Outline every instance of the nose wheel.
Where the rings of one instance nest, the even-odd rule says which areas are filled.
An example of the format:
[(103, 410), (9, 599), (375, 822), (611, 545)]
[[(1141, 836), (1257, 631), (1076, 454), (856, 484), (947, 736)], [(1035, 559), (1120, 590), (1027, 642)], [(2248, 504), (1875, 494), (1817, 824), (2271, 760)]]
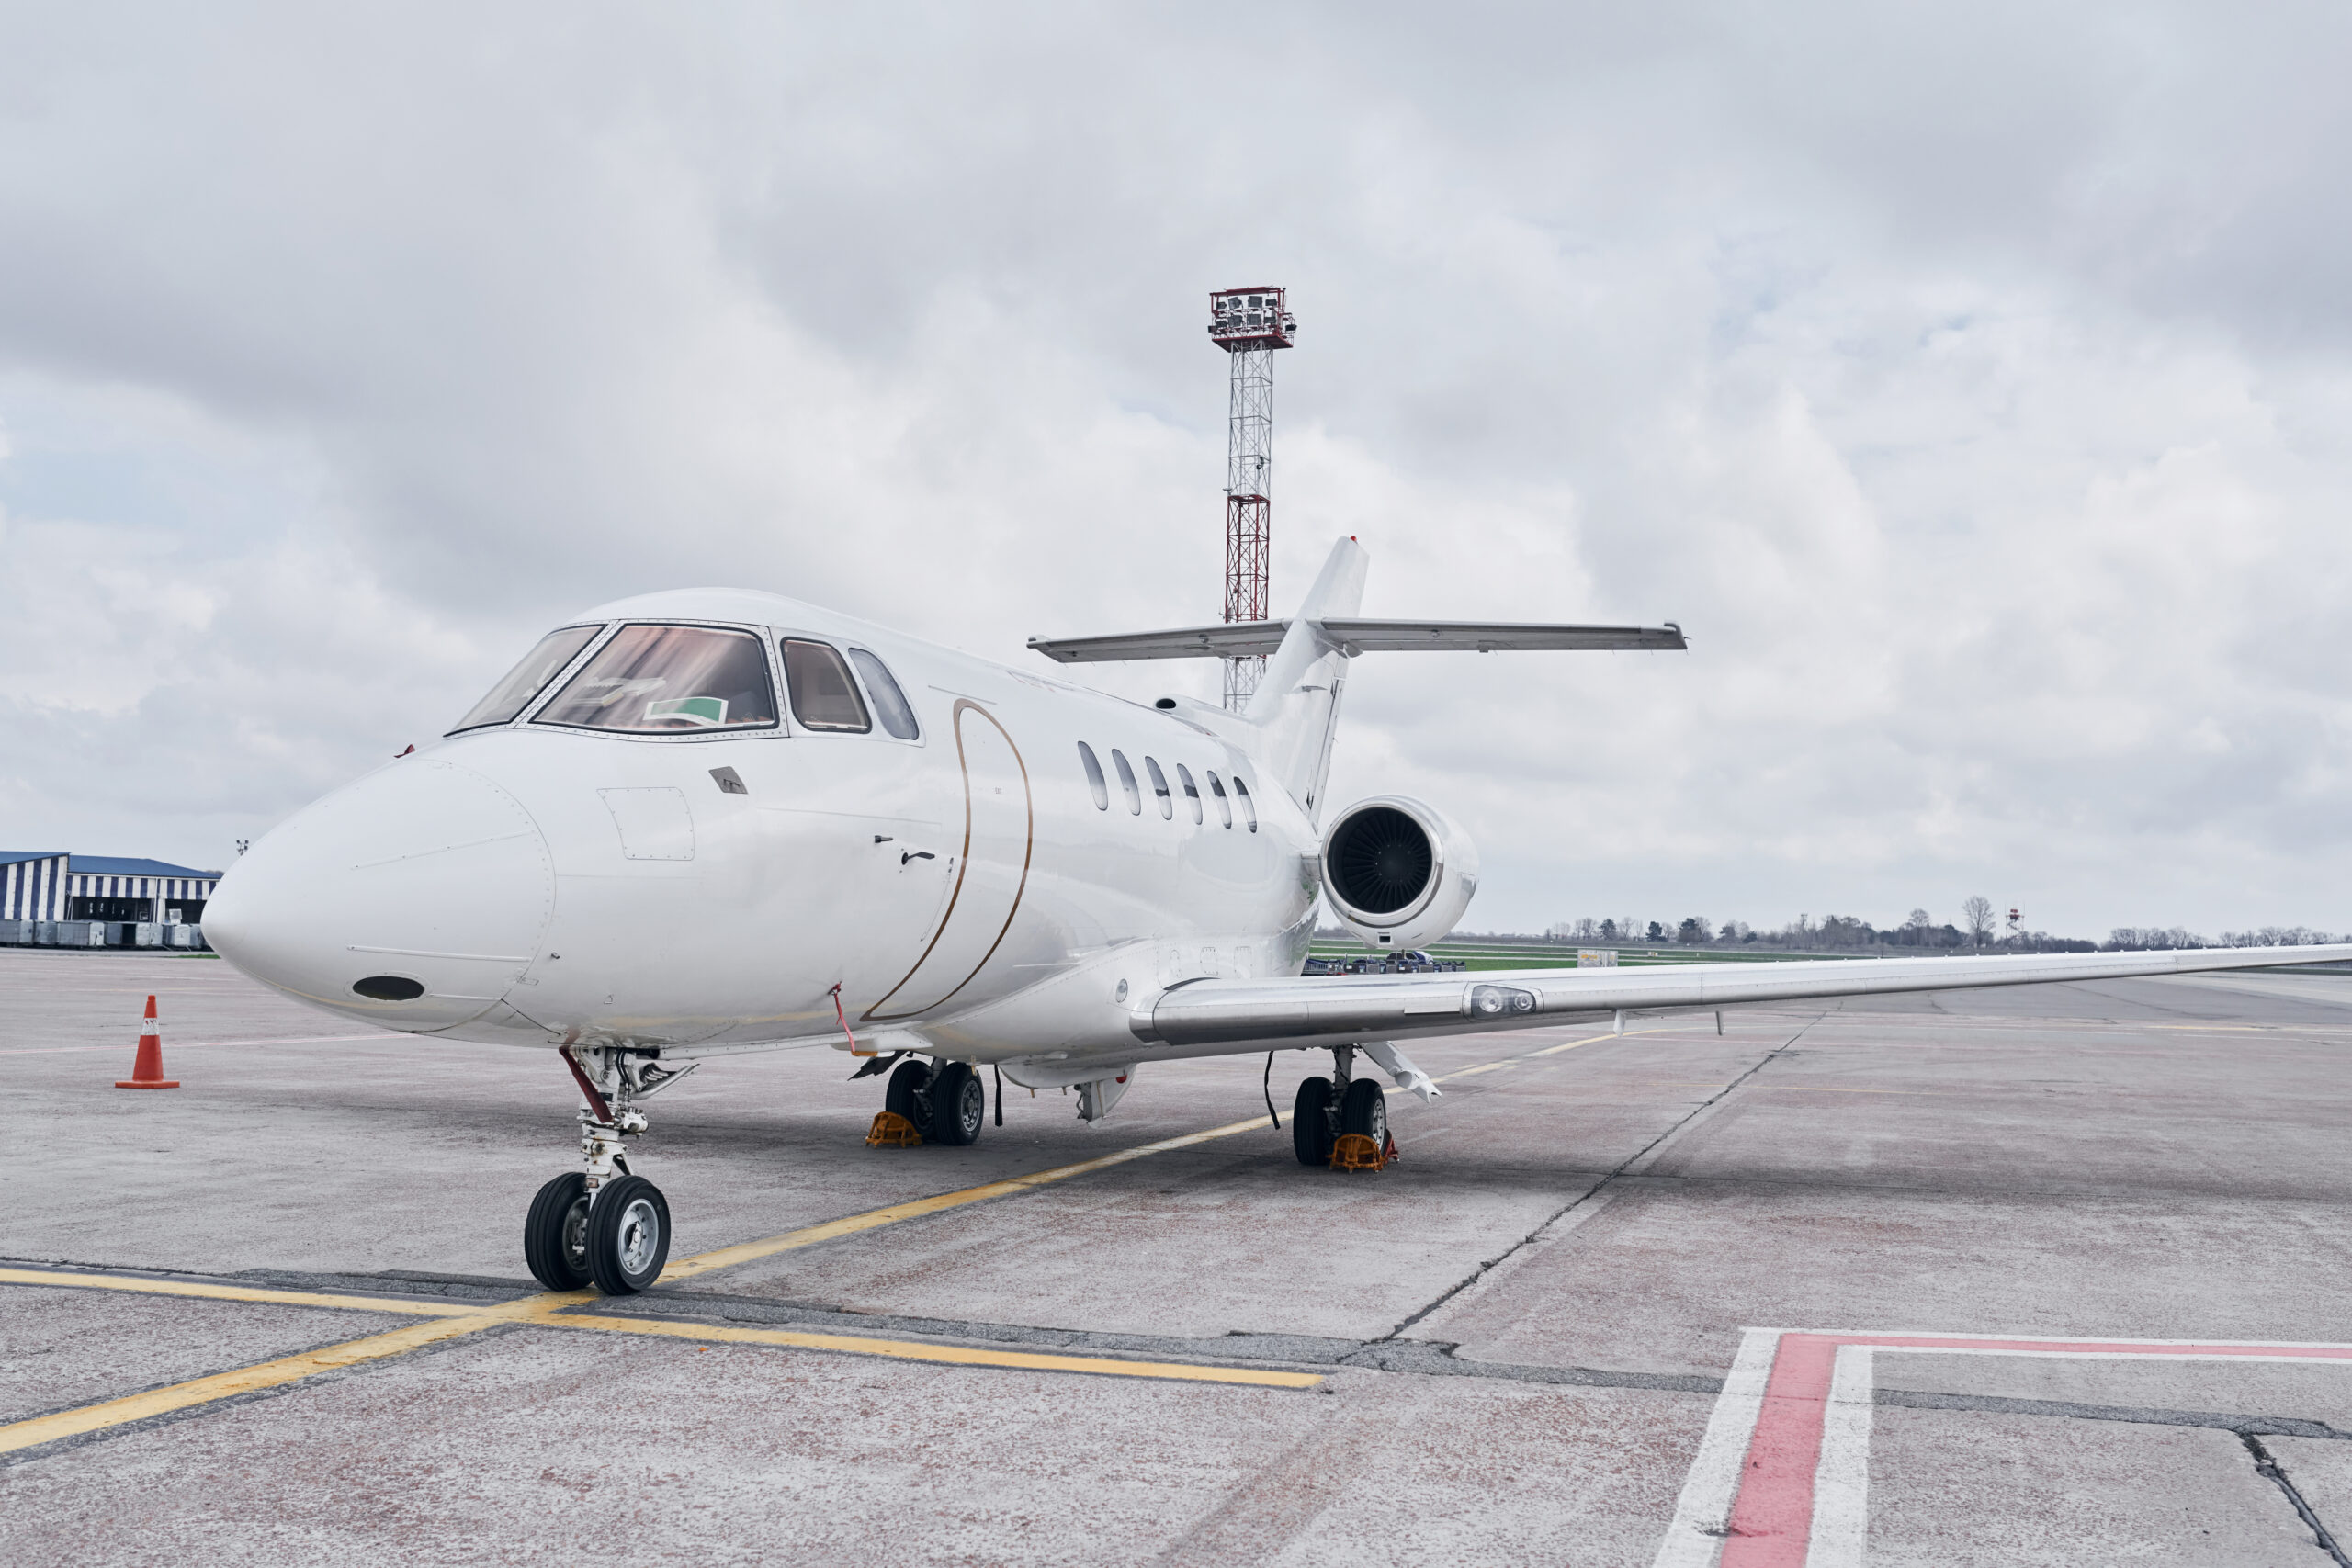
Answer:
[(525, 1258), (533, 1276), (551, 1291), (576, 1291), (592, 1284), (608, 1295), (637, 1294), (657, 1282), (670, 1253), (671, 1218), (666, 1200), (653, 1182), (629, 1172), (621, 1139), (643, 1134), (649, 1122), (634, 1103), (694, 1069), (665, 1070), (652, 1053), (616, 1047), (573, 1047), (560, 1052), (586, 1103), (580, 1114), (584, 1170), (553, 1178), (537, 1192), (525, 1221)]
[(669, 1254), (670, 1217), (666, 1201), (657, 1187), (642, 1177), (625, 1176), (601, 1191), (588, 1216), (586, 1260), (594, 1282), (608, 1296), (640, 1292), (657, 1281)]
[(525, 1255), (532, 1275), (551, 1291), (571, 1291), (584, 1288), (590, 1281), (588, 1229), (591, 1206), (582, 1174), (573, 1172), (553, 1178), (534, 1197), (525, 1226)]

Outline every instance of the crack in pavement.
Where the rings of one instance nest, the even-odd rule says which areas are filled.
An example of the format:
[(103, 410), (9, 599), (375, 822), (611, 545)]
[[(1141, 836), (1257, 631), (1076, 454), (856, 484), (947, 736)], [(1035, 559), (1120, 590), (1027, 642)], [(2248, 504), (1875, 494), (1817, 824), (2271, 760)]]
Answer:
[(2348, 1557), (2274, 1457), (2253, 1432), (2240, 1432), (2241, 1439), (2253, 1460), (2256, 1472), (2271, 1482), (2280, 1490), (2306, 1528), (2312, 1531), (2316, 1545), (2330, 1555), (2339, 1568), (2352, 1568), (2352, 1557)]
[(1375, 1345), (1399, 1340), (1409, 1327), (1422, 1321), (1491, 1274), (1493, 1270), (1538, 1240), (1548, 1230), (1597, 1198), (1640, 1162), (1745, 1085), (1766, 1066), (1790, 1051), (1826, 1014), (1816, 1014), (1780, 1045), (1764, 1054), (1754, 1065), (1680, 1118), (1497, 1256), (1482, 1261), (1470, 1273), (1392, 1327)]

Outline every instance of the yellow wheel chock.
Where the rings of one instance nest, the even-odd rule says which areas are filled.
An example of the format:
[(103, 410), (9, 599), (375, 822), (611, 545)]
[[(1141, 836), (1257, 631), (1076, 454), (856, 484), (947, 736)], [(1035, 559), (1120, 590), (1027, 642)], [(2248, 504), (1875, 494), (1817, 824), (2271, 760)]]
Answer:
[(1334, 1144), (1329, 1163), (1329, 1168), (1347, 1171), (1368, 1170), (1377, 1172), (1383, 1170), (1387, 1163), (1398, 1156), (1392, 1138), (1383, 1146), (1367, 1135), (1357, 1134), (1347, 1134), (1340, 1136)]
[(920, 1146), (923, 1141), (921, 1132), (906, 1118), (897, 1113), (886, 1111), (876, 1113), (865, 1140), (868, 1146), (902, 1148)]

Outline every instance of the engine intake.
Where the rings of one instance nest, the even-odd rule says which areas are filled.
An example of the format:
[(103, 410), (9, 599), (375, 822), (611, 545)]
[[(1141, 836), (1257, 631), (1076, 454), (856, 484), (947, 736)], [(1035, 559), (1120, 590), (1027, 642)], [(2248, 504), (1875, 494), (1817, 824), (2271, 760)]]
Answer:
[(1326, 902), (1341, 922), (1368, 945), (1387, 949), (1412, 948), (1443, 936), (1459, 921), (1476, 886), (1476, 853), (1465, 835), (1437, 809), (1408, 796), (1381, 796), (1357, 803), (1338, 814), (1325, 835), (1319, 860)]

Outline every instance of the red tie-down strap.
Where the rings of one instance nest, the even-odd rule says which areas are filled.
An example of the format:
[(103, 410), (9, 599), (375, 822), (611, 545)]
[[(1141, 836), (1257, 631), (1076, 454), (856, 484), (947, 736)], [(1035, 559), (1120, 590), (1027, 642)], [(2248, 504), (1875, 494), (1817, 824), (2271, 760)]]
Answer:
[(830, 993), (836, 1005), (837, 1018), (848, 1041), (852, 1054), (856, 1055), (857, 1049), (854, 1033), (847, 1023), (844, 1010), (841, 999), (842, 984), (837, 982), (831, 988)]

